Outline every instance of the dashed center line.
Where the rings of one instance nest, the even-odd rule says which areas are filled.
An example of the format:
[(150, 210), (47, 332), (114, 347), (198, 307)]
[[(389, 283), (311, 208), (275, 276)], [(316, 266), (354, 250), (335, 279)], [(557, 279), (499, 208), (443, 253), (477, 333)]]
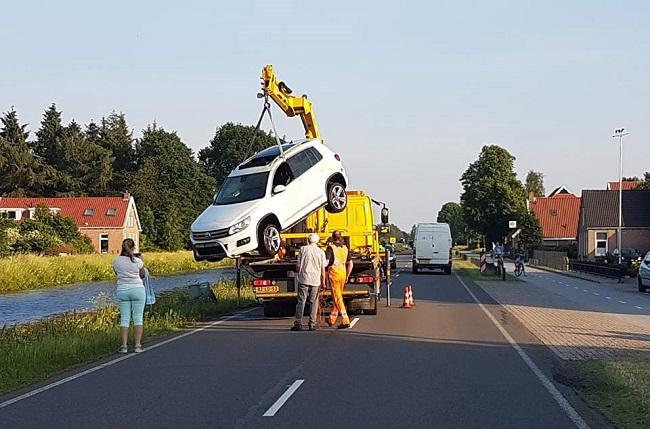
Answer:
[(588, 291), (589, 290), (583, 289), (583, 292), (587, 293)]
[(605, 299), (611, 300), (612, 298), (608, 296), (606, 296)]
[(592, 293), (596, 296), (599, 296), (599, 293), (596, 292)]
[(619, 300), (618, 302), (622, 304), (626, 304), (626, 302), (624, 301)]
[(357, 317), (358, 318), (354, 318), (351, 322), (350, 325), (350, 329), (353, 328), (360, 319)]
[(636, 309), (638, 309), (642, 310), (644, 308), (640, 306), (635, 306)]

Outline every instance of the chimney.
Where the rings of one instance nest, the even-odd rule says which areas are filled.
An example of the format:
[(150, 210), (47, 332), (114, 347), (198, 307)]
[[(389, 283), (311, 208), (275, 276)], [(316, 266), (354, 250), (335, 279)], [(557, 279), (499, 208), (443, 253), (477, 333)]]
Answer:
[(131, 196), (129, 192), (124, 192), (123, 195), (123, 199), (126, 200), (130, 200)]

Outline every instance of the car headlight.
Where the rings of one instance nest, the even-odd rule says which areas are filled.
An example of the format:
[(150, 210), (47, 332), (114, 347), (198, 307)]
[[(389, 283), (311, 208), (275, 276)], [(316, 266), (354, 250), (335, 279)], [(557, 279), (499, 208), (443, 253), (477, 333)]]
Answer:
[(240, 232), (244, 230), (249, 226), (251, 221), (251, 216), (247, 217), (241, 221), (230, 227), (229, 232), (230, 236)]

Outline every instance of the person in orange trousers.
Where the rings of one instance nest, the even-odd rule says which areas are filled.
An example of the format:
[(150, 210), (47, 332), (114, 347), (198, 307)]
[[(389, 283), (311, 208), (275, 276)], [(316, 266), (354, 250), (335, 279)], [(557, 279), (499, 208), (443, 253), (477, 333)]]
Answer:
[(343, 291), (344, 287), (347, 282), (353, 267), (348, 248), (345, 244), (339, 231), (333, 231), (331, 242), (326, 251), (326, 256), (328, 261), (327, 272), (332, 294), (333, 304), (333, 308), (327, 320), (328, 326), (333, 326), (337, 321), (339, 314), (341, 317), (341, 324), (337, 327), (341, 329), (350, 328), (350, 322), (343, 299)]

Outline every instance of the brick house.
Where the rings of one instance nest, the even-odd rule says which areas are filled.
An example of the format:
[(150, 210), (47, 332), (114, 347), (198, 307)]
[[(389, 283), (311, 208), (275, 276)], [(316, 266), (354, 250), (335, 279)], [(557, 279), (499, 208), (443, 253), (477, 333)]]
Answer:
[(535, 197), (529, 198), (529, 210), (534, 213), (539, 222), (543, 232), (543, 244), (546, 246), (561, 247), (577, 243), (579, 216), (580, 218), (580, 197), (570, 193), (565, 187), (560, 187), (555, 190), (547, 197)]
[(136, 244), (136, 249), (139, 249), (139, 235), (142, 230), (136, 206), (133, 197), (128, 194), (122, 196), (100, 197), (56, 197), (50, 198), (28, 197), (0, 197), (0, 216), (6, 217), (20, 221), (34, 216), (36, 207), (44, 205), (52, 211), (73, 219), (81, 232), (89, 237), (96, 252), (101, 253), (119, 253), (123, 239), (132, 238)]
[[(622, 183), (622, 188), (624, 191), (627, 190), (633, 190), (639, 187), (641, 183), (640, 181), (635, 181), (628, 180), (620, 182)], [(612, 182), (608, 182), (607, 187), (608, 190), (619, 190), (619, 183), (618, 181), (614, 181)]]
[[(613, 253), (617, 247), (618, 211), (619, 194), (618, 190), (583, 190), (578, 231), (579, 255), (581, 259), (593, 260)], [(650, 250), (650, 191), (642, 190), (622, 190), (622, 248), (633, 248), (643, 252)]]

